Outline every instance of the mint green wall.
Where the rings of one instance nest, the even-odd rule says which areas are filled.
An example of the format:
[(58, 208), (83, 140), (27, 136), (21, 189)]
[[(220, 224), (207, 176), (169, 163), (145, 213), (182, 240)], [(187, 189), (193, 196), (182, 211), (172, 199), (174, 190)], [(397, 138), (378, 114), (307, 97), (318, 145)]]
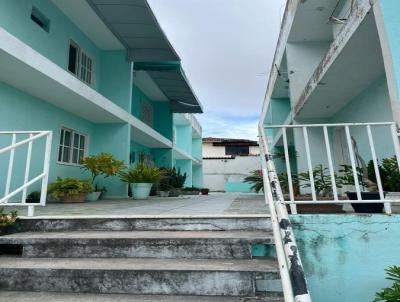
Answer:
[(154, 113), (154, 129), (168, 139), (172, 141), (173, 137), (173, 118), (172, 113), (170, 107), (170, 102), (152, 102)]
[(294, 215), (290, 217), (304, 267), (306, 276), (313, 301), (334, 302), (362, 302), (373, 301), (375, 293), (384, 287), (390, 286), (391, 282), (385, 279), (384, 269), (393, 265), (400, 265), (400, 246), (398, 240), (400, 233), (400, 215), (329, 215)]
[[(49, 130), (53, 131), (53, 140), (51, 158), (50, 181), (53, 181), (57, 176), (66, 177), (75, 177), (84, 178), (89, 176), (83, 174), (79, 167), (60, 164), (57, 163), (57, 151), (60, 138), (60, 128), (63, 126), (77, 130), (92, 137), (94, 133), (95, 126), (91, 123), (85, 120), (51, 105), (46, 102), (29, 95), (4, 83), (0, 82), (0, 98), (1, 106), (0, 130), (4, 131), (9, 130), (15, 131), (16, 130)], [(43, 158), (44, 148), (44, 144), (34, 144), (33, 149), (32, 157), (39, 159), (32, 161), (31, 177), (38, 175), (43, 166), (41, 161)], [(23, 171), (26, 159), (26, 148), (23, 152), (17, 153), (15, 163), (16, 177), (13, 182), (13, 187), (20, 185), (23, 180)], [(7, 165), (8, 157), (4, 155), (0, 155), (0, 166), (3, 170)], [(4, 183), (5, 173), (0, 173), (0, 183)], [(91, 140), (89, 143), (89, 152), (91, 152)], [(2, 141), (1, 145), (3, 146), (7, 143)], [(0, 189), (1, 193), (4, 188), (1, 185)], [(8, 144), (12, 141), (9, 138)]]
[[(386, 77), (381, 77), (372, 84), (358, 96), (336, 114), (330, 121), (334, 123), (347, 122), (390, 122), (393, 120), (386, 80)], [(387, 143), (392, 141), (388, 127), (373, 127), (372, 129), (377, 155), (380, 158), (394, 155), (394, 151), (393, 146)], [(365, 160), (371, 159), (370, 148), (369, 150), (368, 140), (365, 128), (352, 128), (351, 133), (355, 138), (359, 147), (359, 151)]]
[(151, 149), (145, 146), (140, 144), (133, 141), (130, 141), (130, 151), (133, 155), (133, 152), (135, 157), (136, 158), (132, 159), (134, 165), (135, 164), (139, 163), (140, 155), (142, 152), (148, 155), (152, 155), (151, 153)]
[(117, 51), (101, 51), (101, 69), (99, 82), (100, 86), (99, 92), (122, 108), (129, 112), (131, 111), (131, 105), (132, 91), (131, 87), (132, 83), (132, 63), (127, 61), (127, 55), (126, 50), (121, 50)]
[(202, 158), (202, 138), (193, 138), (192, 141), (192, 155), (193, 157), (201, 160)]
[(225, 192), (235, 192), (246, 193), (250, 193), (254, 191), (251, 189), (252, 184), (245, 183), (241, 182), (231, 182), (227, 181), (225, 184)]
[[(68, 61), (69, 40), (72, 39), (85, 50), (88, 54), (94, 58), (96, 66), (96, 79), (94, 88), (98, 89), (99, 85), (100, 71), (100, 51), (93, 42), (74, 25), (51, 1), (45, 0), (26, 0), (18, 1), (0, 0), (0, 25), (12, 34), (49, 59), (67, 71)], [(38, 9), (50, 19), (50, 31), (46, 32), (30, 19), (32, 5)]]
[(157, 167), (162, 167), (171, 168), (173, 167), (172, 158), (173, 157), (172, 153), (172, 149), (152, 149), (151, 152), (154, 158), (154, 162)]
[(141, 107), (141, 103), (145, 102), (150, 105), (153, 109), (153, 129), (168, 139), (172, 141), (173, 126), (173, 122), (172, 113), (170, 109), (170, 102), (161, 102), (153, 101), (144, 94), (137, 86), (133, 85), (132, 92), (132, 101), (131, 114), (140, 119)]
[(192, 142), (191, 144), (192, 138), (192, 129), (190, 125), (176, 125), (175, 128), (175, 143), (177, 147), (185, 152), (190, 155), (192, 154)]
[(193, 180), (192, 165), (192, 161), (190, 160), (176, 160), (175, 166), (177, 170), (179, 168), (182, 174), (185, 173), (187, 174), (186, 182), (185, 183), (185, 187), (192, 187), (193, 185)]
[[(279, 125), (284, 124), (285, 121), (289, 114), (291, 110), (291, 108), (290, 99), (286, 98), (282, 98), (284, 99), (272, 99), (271, 98), (270, 103), (264, 122), (265, 125)], [(266, 129), (266, 134), (269, 136), (275, 136), (278, 130), (279, 129)]]
[[(127, 124), (96, 124), (94, 132), (91, 141), (90, 154), (96, 154), (102, 152), (107, 152), (113, 154), (115, 158), (124, 161), (125, 164), (129, 164), (130, 140), (130, 135), (131, 127)], [(128, 190), (127, 189), (127, 185), (121, 182), (118, 177), (112, 177), (105, 179), (99, 179), (99, 184), (105, 186), (107, 190), (105, 194), (106, 196), (115, 197), (127, 197)]]
[(203, 171), (202, 166), (194, 166), (193, 164), (192, 170), (193, 178), (193, 182), (192, 184), (194, 187), (201, 188), (203, 187)]
[(398, 33), (400, 26), (400, 21), (399, 17), (400, 11), (400, 4), (398, 0), (381, 0), (376, 4), (380, 5), (384, 20), (384, 24), (388, 40), (389, 47), (392, 54), (393, 66), (394, 70), (394, 74), (397, 85), (397, 91), (400, 91), (400, 37)]

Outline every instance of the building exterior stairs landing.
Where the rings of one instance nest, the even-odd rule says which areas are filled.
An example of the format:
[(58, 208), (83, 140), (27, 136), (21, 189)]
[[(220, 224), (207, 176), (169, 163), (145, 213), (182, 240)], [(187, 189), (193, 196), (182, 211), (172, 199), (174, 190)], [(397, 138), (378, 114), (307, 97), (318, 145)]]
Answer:
[(276, 260), (273, 256), (274, 247), (269, 217), (225, 217), (223, 218), (123, 218), (57, 219), (22, 219), (5, 235), (0, 237), (0, 301), (13, 301), (139, 301), (282, 301), (280, 287), (279, 273)]

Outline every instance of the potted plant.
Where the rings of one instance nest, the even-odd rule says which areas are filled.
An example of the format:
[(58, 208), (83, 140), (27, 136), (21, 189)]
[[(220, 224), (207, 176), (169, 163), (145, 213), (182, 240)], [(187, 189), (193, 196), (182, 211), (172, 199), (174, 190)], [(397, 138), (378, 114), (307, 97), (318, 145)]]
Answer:
[(40, 203), (41, 192), (39, 191), (33, 191), (29, 194), (28, 195), (26, 199), (26, 203)]
[(172, 188), (170, 184), (166, 182), (161, 182), (159, 185), (159, 193), (160, 197), (169, 197), (171, 188)]
[(9, 214), (5, 213), (4, 212), (4, 208), (0, 208), (0, 234), (3, 234), (6, 229), (13, 224), (14, 224), (17, 218), (17, 212), (15, 211), (10, 212)]
[(130, 184), (133, 195), (133, 199), (139, 200), (148, 199), (153, 184), (158, 182), (164, 177), (164, 173), (161, 169), (148, 165), (144, 163), (140, 163), (135, 166), (131, 166), (131, 167), (124, 171), (119, 172), (119, 176), (121, 180), (126, 183)]
[[(363, 158), (361, 156), (358, 151), (356, 141), (352, 136), (352, 141), (354, 152), (358, 162), (361, 164), (361, 167), (356, 167), (356, 172), (358, 177), (359, 185), (364, 189), (361, 193), (361, 200), (379, 200), (380, 197), (376, 183), (370, 179), (371, 169), (372, 168), (368, 169)], [(383, 203), (351, 203), (352, 206), (355, 212), (360, 213), (382, 213), (384, 205)], [(343, 185), (350, 185), (354, 186), (355, 184), (352, 167), (348, 165), (341, 165), (341, 169), (339, 171), (341, 174), (341, 180)], [(347, 197), (351, 200), (357, 200), (358, 198), (357, 193), (353, 191), (346, 192)], [(370, 173), (367, 173), (369, 169)]]
[(204, 195), (208, 195), (210, 190), (207, 188), (202, 188), (201, 190), (201, 194)]
[(91, 182), (94, 188), (94, 192), (89, 192), (86, 197), (86, 200), (90, 201), (94, 201), (98, 200), (101, 194), (106, 191), (106, 187), (99, 188), (97, 183), (95, 181), (97, 177), (101, 175), (105, 178), (112, 176), (114, 176), (122, 169), (124, 165), (123, 161), (118, 160), (114, 158), (112, 154), (106, 153), (101, 153), (99, 154), (90, 156), (83, 158), (82, 163), (82, 169), (91, 173)]
[(169, 173), (170, 177), (170, 185), (172, 186), (172, 190), (171, 188), (169, 197), (178, 197), (181, 193), (181, 191), (186, 181), (187, 175), (186, 173), (182, 174), (179, 168), (177, 171), (175, 167), (171, 169), (170, 169)]
[(87, 193), (92, 192), (94, 188), (89, 180), (80, 180), (76, 178), (67, 178), (61, 179), (63, 178), (58, 177), (56, 181), (50, 184), (48, 190), (49, 194), (65, 203), (75, 203), (84, 202)]
[(186, 187), (182, 189), (182, 194), (185, 195), (199, 195), (201, 190), (201, 189), (194, 187)]

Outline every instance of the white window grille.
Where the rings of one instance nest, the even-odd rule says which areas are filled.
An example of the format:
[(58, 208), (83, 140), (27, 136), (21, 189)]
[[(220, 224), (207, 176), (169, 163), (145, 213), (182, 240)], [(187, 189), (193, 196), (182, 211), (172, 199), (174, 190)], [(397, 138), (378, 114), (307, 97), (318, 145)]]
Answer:
[(78, 132), (71, 129), (61, 128), (60, 137), (60, 141), (58, 151), (58, 161), (59, 163), (75, 165), (80, 165), (82, 160), (87, 154), (87, 136), (83, 135)]
[(89, 85), (93, 85), (94, 81), (94, 62), (92, 58), (88, 54), (82, 50), (78, 44), (70, 40), (69, 51), (68, 66), (68, 70), (75, 75), (81, 80)]

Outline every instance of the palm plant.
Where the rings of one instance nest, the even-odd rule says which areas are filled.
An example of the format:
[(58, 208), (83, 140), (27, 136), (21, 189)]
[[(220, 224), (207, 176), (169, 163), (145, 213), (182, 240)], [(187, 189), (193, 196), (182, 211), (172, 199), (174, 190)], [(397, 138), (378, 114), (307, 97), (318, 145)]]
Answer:
[(264, 188), (262, 170), (255, 170), (250, 173), (252, 174), (246, 177), (245, 177), (243, 182), (247, 183), (251, 183), (253, 184), (250, 188), (256, 192), (257, 193), (264, 190)]
[(400, 301), (400, 267), (396, 266), (392, 266), (385, 270), (386, 271), (388, 276), (386, 279), (393, 281), (393, 283), (391, 287), (382, 289), (380, 292), (376, 293), (375, 297), (374, 302), (396, 302)]
[[(329, 169), (320, 164), (314, 167), (312, 174), (314, 179), (314, 183), (316, 195), (328, 196), (332, 191), (332, 183), (331, 178), (329, 173)], [(307, 188), (311, 187), (310, 176), (309, 172), (303, 172), (299, 174), (298, 179), (302, 187)], [(342, 188), (342, 178), (337, 176), (336, 173), (334, 174), (337, 188)]]
[(136, 183), (156, 183), (165, 177), (165, 172), (159, 168), (150, 166), (143, 163), (141, 163), (131, 167), (126, 170), (119, 172), (119, 176), (122, 181), (129, 184)]

